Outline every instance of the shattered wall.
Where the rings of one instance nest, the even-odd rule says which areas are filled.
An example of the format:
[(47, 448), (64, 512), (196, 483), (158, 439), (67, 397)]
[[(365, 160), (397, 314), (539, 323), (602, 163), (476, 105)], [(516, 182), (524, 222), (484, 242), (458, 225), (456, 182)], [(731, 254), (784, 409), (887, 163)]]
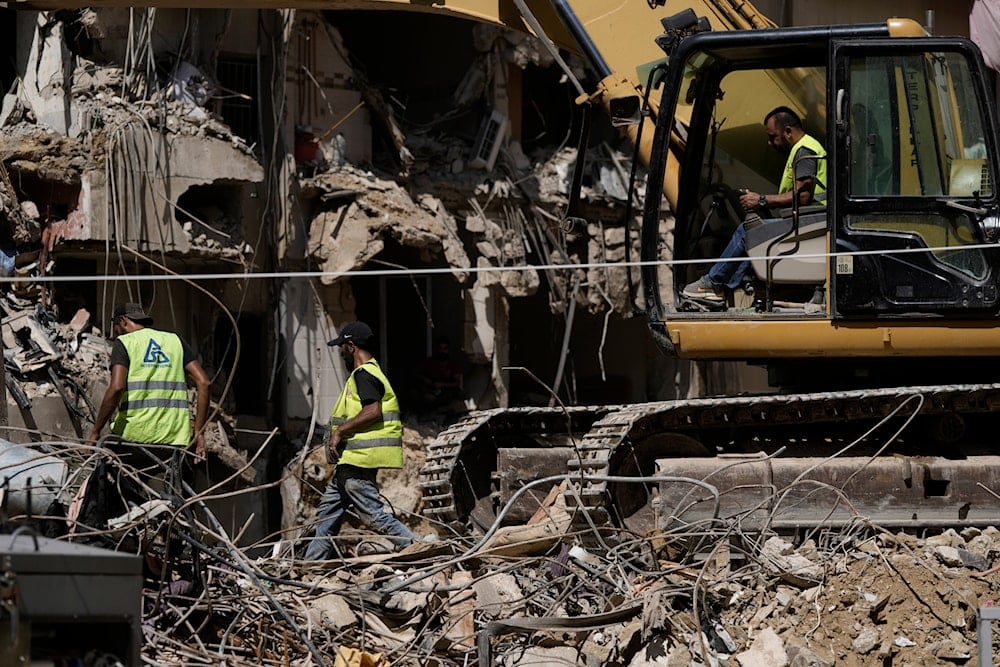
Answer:
[[(584, 195), (602, 221), (567, 236), (558, 229), (576, 151), (557, 153), (539, 137), (564, 140), (569, 126), (545, 128), (537, 122), (540, 115), (571, 117), (573, 105), (558, 78), (538, 75), (552, 64), (551, 56), (532, 40), (477, 26), (450, 29), (451, 61), (439, 68), (434, 47), (422, 43), (419, 75), (411, 63), (393, 75), (382, 72), (378, 58), (394, 64), (414, 49), (394, 29), (391, 19), (376, 22), (387, 38), (376, 48), (345, 55), (343, 60), (360, 61), (365, 72), (352, 80), (394, 91), (391, 101), (383, 107), (371, 106), (380, 119), (372, 124), (373, 143), (395, 151), (401, 131), (412, 162), (397, 161), (401, 174), (394, 183), (364, 170), (365, 165), (324, 163), (325, 169), (302, 181), (301, 213), (309, 233), (307, 264), (335, 273), (321, 280), (337, 282), (341, 271), (363, 269), (389, 269), (399, 255), (418, 259), (407, 267), (452, 266), (464, 313), (458, 329), (453, 317), (443, 325), (460, 344), (470, 371), (474, 405), (506, 404), (509, 398), (506, 366), (518, 360), (507, 351), (510, 343), (522, 349), (539, 343), (532, 325), (509, 317), (510, 301), (530, 297), (542, 289), (558, 326), (571, 300), (594, 314), (610, 313), (613, 328), (645, 347), (649, 339), (642, 327), (618, 328), (622, 318), (634, 314), (623, 270), (594, 271), (573, 291), (571, 273), (555, 271), (543, 277), (525, 264), (621, 261), (628, 235), (633, 258), (638, 256), (637, 229), (626, 235), (621, 220), (628, 161), (604, 143), (588, 157), (594, 178)], [(475, 132), (489, 109), (502, 111), (510, 129), (493, 171), (474, 168)], [(629, 368), (630, 397), (639, 400), (663, 395), (646, 391), (658, 383), (644, 375), (645, 366)], [(390, 345), (391, 369), (407, 375), (415, 351), (399, 343)], [(376, 325), (391, 339), (401, 322), (369, 308)], [(348, 24), (353, 35), (377, 24), (356, 14)], [(446, 87), (437, 97), (439, 109), (423, 96), (429, 86)], [(539, 353), (550, 358), (559, 354), (560, 341), (544, 344)], [(522, 152), (521, 132), (533, 132), (528, 144), (535, 152), (530, 156)], [(296, 107), (297, 83), (289, 79), (290, 108)], [(379, 140), (377, 127), (392, 127), (387, 140)], [(297, 53), (292, 49), (287, 70), (293, 71)], [(346, 311), (339, 324), (363, 313)], [(566, 109), (538, 108), (553, 101)], [(422, 34), (420, 25), (406, 28), (412, 34)], [(404, 73), (413, 81), (406, 88), (400, 79)], [(451, 71), (461, 74), (450, 81), (444, 73)], [(467, 275), (462, 269), (472, 266), (479, 271)], [(370, 298), (358, 300), (363, 311)], [(385, 163), (376, 151), (372, 160)], [(337, 112), (350, 113), (346, 103)], [(457, 67), (460, 54), (468, 59)], [(452, 107), (444, 105), (451, 93)]]
[[(682, 395), (691, 375), (656, 351), (640, 317), (641, 297), (621, 268), (574, 270), (570, 264), (638, 258), (636, 215), (627, 231), (623, 220), (629, 152), (605, 120), (597, 124), (587, 156), (582, 215), (590, 224), (563, 225), (576, 153), (575, 92), (537, 40), (455, 20), (392, 13), (159, 9), (155, 12), (120, 8), (60, 14), (17, 13), (21, 85), (6, 98), (0, 122), (0, 163), (11, 176), (4, 207), (20, 247), (19, 270), (136, 275), (283, 272), (281, 279), (88, 283), (78, 297), (102, 330), (115, 302), (136, 299), (152, 310), (159, 324), (177, 331), (197, 349), (214, 380), (213, 397), (223, 411), (218, 423), (239, 451), (249, 452), (272, 425), (301, 445), (322, 427), (346, 376), (339, 355), (325, 344), (345, 322), (364, 318), (380, 333), (378, 355), (394, 384), (410, 394), (435, 338), (447, 336), (466, 383), (459, 410), (549, 402), (550, 397), (517, 366), (552, 384), (567, 403), (641, 401)], [(486, 132), (499, 113), (503, 119), (488, 161), (481, 158)], [(419, 402), (407, 394), (403, 410), (416, 415)], [(579, 60), (568, 56), (574, 75), (587, 76)], [(280, 457), (277, 453), (257, 465), (261, 475)], [(50, 303), (69, 304), (65, 286)]]
[(289, 39), (286, 71), (287, 75), (288, 107), (283, 126), (286, 138), (292, 136), (300, 168), (307, 170), (327, 165), (364, 164), (372, 160), (372, 142), (370, 114), (362, 95), (353, 81), (353, 72), (345, 57), (347, 53), (339, 32), (318, 12), (297, 11)]
[[(142, 277), (245, 272), (265, 268), (268, 238), (262, 225), (265, 195), (258, 137), (236, 135), (221, 114), (232, 99), (246, 100), (246, 93), (219, 87), (214, 75), (219, 59), (257, 58), (257, 13), (216, 10), (130, 10), (123, 8), (49, 13), (15, 12), (19, 83), (5, 96), (0, 121), (0, 208), (4, 275), (14, 274), (20, 281), (0, 291), (5, 349), (30, 354), (42, 341), (53, 340), (57, 354), (43, 366), (8, 371), (8, 431), (12, 439), (81, 440), (108, 379), (106, 335), (112, 307), (122, 301), (140, 301), (161, 327), (177, 332), (192, 345), (213, 381), (213, 416), (208, 428), (210, 454), (205, 483), (212, 484), (242, 467), (275, 416), (267, 401), (283, 389), (274, 374), (272, 294), (265, 282), (233, 278), (222, 280), (100, 280), (102, 274)], [(253, 515), (250, 533), (263, 536), (270, 520), (267, 493), (248, 503), (223, 502), (216, 509), (236, 531)], [(273, 457), (259, 456), (251, 473), (272, 478)], [(32, 280), (51, 275), (80, 275), (79, 282), (47, 285)], [(33, 335), (18, 339), (26, 312), (39, 321)], [(248, 28), (239, 35), (229, 33), (234, 23)]]
[[(144, 91), (154, 86), (142, 77), (155, 77), (162, 66), (164, 78), (170, 76), (168, 53), (186, 48), (176, 29), (189, 24), (183, 12), (162, 12), (145, 22), (150, 42), (141, 48), (151, 62), (129, 68), (124, 46), (140, 37), (128, 31), (129, 13), (120, 9), (86, 13), (67, 25), (45, 13), (18, 12), (20, 69), (26, 74), (14, 94), (6, 96), (1, 124), (12, 126), (3, 153), (8, 169), (30, 181), (19, 195), (25, 201), (60, 185), (66, 193), (55, 203), (50, 196), (40, 207), (42, 227), (51, 227), (53, 237), (79, 241), (115, 241), (146, 250), (186, 253), (192, 250), (241, 259), (253, 253), (246, 241), (255, 239), (260, 215), (256, 201), (262, 176), (258, 161), (247, 145), (204, 108), (207, 98), (180, 93), (178, 77), (154, 105), (139, 104), (121, 91), (133, 79), (133, 88)], [(87, 59), (68, 35), (69, 30), (89, 30), (92, 36)], [(56, 168), (45, 168), (43, 163), (16, 159), (21, 152), (41, 154), (56, 162)], [(201, 44), (188, 42), (186, 50), (196, 52)], [(174, 56), (173, 65), (187, 64)]]
[[(44, 262), (59, 258), (76, 269), (91, 261), (98, 272), (156, 272), (152, 265), (138, 260), (130, 252), (168, 252), (160, 261), (183, 260), (170, 268), (182, 273), (252, 268), (261, 238), (263, 168), (249, 143), (234, 134), (214, 111), (218, 97), (227, 97), (210, 76), (220, 52), (239, 44), (245, 57), (255, 54), (256, 12), (236, 12), (254, 32), (234, 40), (230, 34), (234, 12), (219, 10), (133, 11), (122, 8), (49, 13), (16, 12), (20, 83), (5, 99), (0, 140), (0, 163), (16, 185), (13, 199), (36, 213), (19, 221), (18, 266), (31, 255), (24, 242), (41, 240)], [(263, 313), (267, 304), (257, 296), (248, 300), (246, 289), (222, 287), (227, 307), (238, 313), (248, 308)], [(138, 295), (153, 300), (158, 292), (177, 306), (186, 301), (185, 288), (178, 284), (171, 289), (138, 289)], [(84, 304), (94, 312), (106, 311), (114, 298), (85, 287)], [(189, 328), (181, 317), (180, 332), (210, 342), (211, 335)], [(115, 254), (107, 255), (108, 241), (117, 245)], [(32, 236), (30, 222), (40, 229)]]
[[(36, 159), (7, 160), (19, 177), (31, 176), (42, 185), (66, 182), (60, 214), (47, 209), (36, 223), (76, 256), (87, 257), (87, 242), (110, 240), (144, 251), (165, 250), (178, 256), (267, 268), (271, 258), (284, 268), (329, 272), (318, 282), (337, 285), (343, 272), (397, 266), (451, 269), (451, 273), (390, 293), (410, 295), (398, 315), (380, 313), (373, 302), (386, 287), (355, 278), (331, 292), (289, 283), (249, 305), (239, 293), (223, 300), (229, 308), (258, 313), (278, 349), (260, 381), (284, 389), (267, 395), (284, 403), (281, 413), (291, 420), (309, 420), (329, 409), (343, 373), (320, 345), (331, 328), (363, 315), (386, 330), (384, 355), (407, 379), (437, 334), (453, 338), (468, 365), (472, 405), (489, 406), (509, 401), (507, 365), (536, 365), (534, 354), (510, 354), (537, 345), (532, 326), (510, 318), (511, 300), (530, 298), (541, 290), (553, 320), (553, 335), (537, 353), (549, 359), (559, 356), (569, 303), (601, 320), (599, 331), (577, 324), (575, 347), (585, 350), (567, 369), (573, 381), (609, 383), (602, 393), (620, 395), (620, 383), (588, 362), (608, 335), (648, 346), (642, 326), (621, 325), (636, 307), (622, 270), (539, 272), (519, 269), (526, 264), (617, 261), (637, 252), (635, 231), (622, 227), (623, 155), (603, 135), (588, 156), (589, 177), (584, 194), (591, 226), (564, 232), (559, 229), (575, 152), (558, 151), (572, 125), (573, 101), (548, 52), (531, 39), (451, 20), (444, 40), (422, 49), (425, 61), (398, 66), (426, 31), (414, 30), (407, 21), (342, 14), (354, 34), (378, 29), (394, 37), (354, 55), (328, 14), (289, 12), (282, 35), (261, 29), (261, 15), (253, 11), (212, 10), (139, 12), (115, 9), (61, 16), (18, 13), (24, 67), (36, 73), (7, 104), (6, 126), (28, 132), (45, 157), (71, 156), (57, 171)], [(268, 140), (260, 136), (236, 136), (214, 113), (230, 100), (264, 95), (283, 90), (276, 130), (287, 153), (262, 167), (258, 156)], [(274, 78), (251, 95), (222, 86), (212, 75), (250, 60), (261, 34), (279, 39)], [(507, 117), (495, 169), (475, 168), (476, 135), (491, 110)], [(622, 360), (616, 378), (628, 367), (627, 395), (637, 400), (661, 396), (643, 367), (631, 368)], [(257, 224), (278, 199), (276, 232)], [(418, 319), (423, 339), (415, 343), (400, 338)], [(396, 178), (373, 169), (374, 164), (395, 164)], [(40, 135), (39, 121), (55, 126), (56, 134)], [(276, 368), (284, 369), (281, 379), (265, 376)], [(237, 116), (225, 116), (249, 135)], [(447, 317), (433, 317), (447, 303)]]

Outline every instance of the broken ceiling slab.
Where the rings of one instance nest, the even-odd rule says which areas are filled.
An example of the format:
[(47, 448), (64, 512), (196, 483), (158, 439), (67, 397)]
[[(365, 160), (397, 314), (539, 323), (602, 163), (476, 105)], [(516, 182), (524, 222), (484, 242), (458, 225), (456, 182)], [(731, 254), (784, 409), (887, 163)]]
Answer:
[[(134, 123), (119, 131), (119, 138), (113, 147), (112, 169), (92, 169), (85, 174), (85, 214), (66, 238), (74, 240), (112, 240), (137, 247), (140, 251), (196, 252), (203, 257), (226, 257), (246, 254), (245, 238), (254, 238), (259, 218), (260, 199), (255, 195), (263, 179), (263, 171), (256, 159), (228, 141), (213, 137), (170, 133), (161, 145), (158, 134), (150, 134)], [(151, 177), (152, 164), (172, 164), (170, 172)], [(131, 214), (139, 206), (146, 214), (140, 218)], [(115, 192), (118, 196), (108, 201)]]
[(37, 320), (33, 311), (26, 310), (11, 314), (0, 321), (5, 359), (9, 358), (22, 373), (43, 368), (50, 363), (61, 358), (62, 354), (49, 337), (45, 329)]
[(0, 161), (4, 162), (12, 173), (30, 173), (39, 179), (47, 181), (71, 184), (80, 184), (82, 170), (93, 163), (93, 155), (85, 143), (36, 125), (22, 123), (12, 127), (6, 127), (0, 135)]
[[(51, 221), (61, 239), (80, 241), (103, 241), (112, 238), (120, 242), (141, 244), (141, 250), (161, 250), (183, 253), (193, 251), (199, 256), (238, 259), (253, 252), (244, 239), (256, 236), (247, 220), (259, 220), (255, 190), (263, 179), (263, 169), (253, 153), (221, 123), (207, 116), (199, 123), (187, 117), (167, 116), (167, 126), (173, 129), (163, 138), (133, 116), (118, 126), (112, 138), (100, 132), (81, 139), (71, 139), (37, 126), (21, 124), (0, 134), (0, 160), (8, 165), (12, 181), (18, 183), (21, 199), (44, 195), (50, 203), (56, 196), (57, 210), (66, 210), (65, 219)], [(151, 179), (145, 172), (157, 164), (170, 164), (170, 170)], [(113, 105), (104, 109), (104, 122), (110, 122), (118, 114)], [(120, 209), (115, 225), (109, 221), (109, 208)], [(146, 215), (136, 218), (130, 206), (141, 206)], [(33, 238), (29, 228), (14, 237), (21, 240)], [(167, 109), (187, 113), (185, 105), (171, 104)], [(109, 201), (112, 190), (121, 194), (115, 201)], [(23, 221), (14, 228), (36, 227)]]
[[(340, 201), (350, 202), (331, 210), (321, 212), (311, 222), (308, 249), (313, 258), (319, 261), (321, 270), (333, 274), (342, 274), (362, 267), (382, 251), (386, 239), (393, 239), (402, 245), (422, 250), (422, 260), (431, 263), (439, 256), (458, 271), (453, 272), (457, 281), (464, 282), (471, 263), (459, 237), (456, 222), (439, 200), (428, 194), (421, 195), (415, 200), (403, 187), (392, 181), (380, 179), (369, 173), (347, 167), (340, 170), (320, 175), (306, 182), (307, 193), (316, 193), (354, 193), (353, 202), (345, 195)], [(339, 275), (329, 275), (321, 279), (324, 284), (330, 284), (338, 279)]]

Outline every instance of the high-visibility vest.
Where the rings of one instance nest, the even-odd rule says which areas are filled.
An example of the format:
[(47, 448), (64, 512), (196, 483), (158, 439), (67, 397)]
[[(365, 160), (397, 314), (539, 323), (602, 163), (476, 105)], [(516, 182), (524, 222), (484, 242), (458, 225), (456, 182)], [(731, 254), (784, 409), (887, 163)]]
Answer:
[(191, 435), (190, 415), (184, 367), (184, 352), (182, 344), (177, 334), (144, 328), (119, 337), (129, 356), (129, 364), (126, 388), (119, 403), (117, 416), (111, 430), (128, 442), (189, 446)]
[(787, 158), (778, 192), (785, 193), (793, 190), (795, 180), (795, 158), (800, 148), (805, 147), (813, 151), (820, 159), (815, 159), (816, 165), (815, 188), (813, 194), (813, 203), (826, 205), (827, 162), (825, 150), (819, 141), (806, 134), (792, 147), (789, 157)]
[(331, 413), (330, 428), (334, 430), (346, 421), (358, 415), (363, 408), (357, 389), (355, 375), (361, 368), (382, 382), (385, 392), (381, 400), (382, 420), (371, 424), (365, 429), (354, 433), (341, 441), (343, 450), (338, 462), (365, 468), (399, 468), (403, 467), (402, 435), (403, 431), (399, 406), (396, 395), (389, 382), (376, 360), (372, 358), (353, 370)]

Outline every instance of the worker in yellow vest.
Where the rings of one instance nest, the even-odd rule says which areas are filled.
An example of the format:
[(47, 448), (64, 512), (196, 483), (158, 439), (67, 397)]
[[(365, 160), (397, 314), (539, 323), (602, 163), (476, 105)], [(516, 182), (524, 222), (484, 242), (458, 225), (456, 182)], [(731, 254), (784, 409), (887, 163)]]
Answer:
[[(192, 349), (176, 334), (152, 328), (153, 320), (137, 303), (123, 303), (114, 308), (111, 324), (115, 337), (111, 354), (111, 377), (88, 440), (91, 445), (97, 441), (103, 428), (118, 410), (110, 431), (130, 443), (166, 446), (149, 449), (162, 461), (174, 458), (172, 454), (193, 445), (196, 461), (205, 457), (204, 425), (208, 415), (211, 382)], [(195, 384), (197, 392), (193, 440), (187, 390), (187, 378)]]
[(350, 375), (331, 413), (329, 441), (326, 446), (328, 462), (337, 464), (335, 472), (324, 493), (317, 509), (315, 536), (310, 541), (304, 556), (305, 560), (325, 560), (333, 554), (333, 545), (330, 538), (338, 533), (346, 508), (351, 507), (369, 527), (391, 538), (398, 547), (409, 546), (415, 538), (412, 532), (392, 514), (386, 511), (376, 480), (378, 468), (401, 468), (403, 464), (401, 416), (396, 394), (371, 352), (374, 336), (369, 326), (362, 321), (346, 323), (338, 337), (327, 344), (339, 346)]
[(787, 156), (777, 194), (763, 194), (748, 190), (743, 191), (740, 197), (740, 205), (748, 214), (744, 223), (737, 225), (720, 257), (725, 259), (745, 258), (741, 261), (716, 262), (706, 274), (683, 288), (682, 295), (693, 299), (720, 304), (726, 301), (725, 289), (735, 290), (740, 286), (751, 267), (747, 254), (746, 239), (747, 224), (767, 223), (773, 209), (792, 207), (797, 196), (799, 205), (826, 205), (826, 191), (827, 175), (826, 152), (820, 142), (805, 132), (801, 119), (793, 109), (782, 106), (771, 110), (763, 120), (768, 146)]

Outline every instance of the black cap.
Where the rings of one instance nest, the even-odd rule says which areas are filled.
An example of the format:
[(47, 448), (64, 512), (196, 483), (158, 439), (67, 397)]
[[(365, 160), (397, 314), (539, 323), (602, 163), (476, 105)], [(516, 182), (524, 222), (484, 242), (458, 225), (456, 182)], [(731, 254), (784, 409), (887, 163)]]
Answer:
[(142, 307), (136, 303), (123, 303), (116, 306), (113, 311), (112, 320), (116, 320), (120, 317), (124, 316), (137, 323), (146, 322), (151, 322), (153, 318), (143, 311)]
[(340, 335), (336, 338), (328, 342), (328, 345), (333, 346), (341, 345), (347, 342), (365, 344), (373, 337), (373, 333), (370, 327), (362, 321), (355, 321), (342, 326)]

